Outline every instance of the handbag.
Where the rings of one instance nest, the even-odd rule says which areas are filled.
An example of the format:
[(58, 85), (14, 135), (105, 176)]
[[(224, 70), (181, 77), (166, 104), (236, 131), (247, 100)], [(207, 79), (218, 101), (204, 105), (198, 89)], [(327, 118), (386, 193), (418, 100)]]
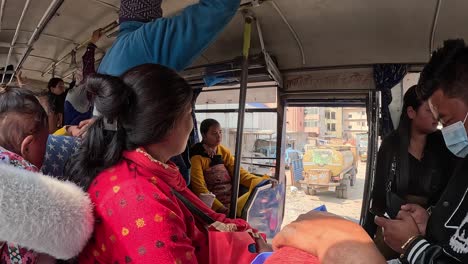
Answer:
[(209, 264), (247, 263), (251, 263), (258, 254), (256, 248), (256, 243), (255, 239), (261, 238), (260, 234), (255, 234), (251, 231), (236, 231), (233, 225), (217, 222), (198, 208), (186, 198), (175, 190), (172, 190), (173, 194), (187, 207), (192, 214), (208, 227), (207, 229), (208, 233), (209, 259)]
[(403, 206), (407, 202), (397, 194), (392, 191), (393, 182), (396, 182), (399, 176), (400, 180), (397, 189), (406, 189), (407, 183), (407, 174), (401, 175), (402, 168), (398, 171), (396, 157), (394, 156), (391, 166), (391, 174), (387, 181), (386, 192), (386, 210), (391, 219), (395, 219), (401, 209), (402, 204)]

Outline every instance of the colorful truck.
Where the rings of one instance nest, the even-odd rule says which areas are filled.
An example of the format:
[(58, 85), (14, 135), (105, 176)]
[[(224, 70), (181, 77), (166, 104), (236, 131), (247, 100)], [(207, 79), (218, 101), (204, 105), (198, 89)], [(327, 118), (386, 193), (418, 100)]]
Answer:
[(301, 188), (307, 193), (305, 194), (313, 195), (320, 191), (335, 191), (338, 198), (344, 199), (348, 198), (348, 187), (352, 186), (356, 183), (357, 165), (357, 151), (355, 146), (339, 146), (328, 145), (324, 146), (306, 147), (306, 151), (303, 159), (304, 171), (303, 175), (304, 179), (299, 181)]

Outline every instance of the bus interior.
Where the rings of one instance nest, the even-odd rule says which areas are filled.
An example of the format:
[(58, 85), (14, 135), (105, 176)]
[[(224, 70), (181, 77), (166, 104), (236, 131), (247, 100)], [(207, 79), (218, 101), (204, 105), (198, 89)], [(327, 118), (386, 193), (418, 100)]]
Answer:
[[(375, 170), (377, 153), (383, 129), (388, 126), (388, 116), (395, 128), (402, 106), (402, 97), (406, 89), (417, 82), (421, 69), (428, 60), (432, 51), (449, 38), (468, 38), (466, 29), (468, 2), (460, 0), (444, 1), (440, 0), (388, 1), (357, 0), (353, 1), (301, 0), (243, 0), (238, 12), (216, 41), (188, 68), (181, 73), (198, 95), (195, 108), (197, 126), (206, 118), (216, 118), (224, 129), (223, 142), (236, 157), (236, 173), (242, 167), (255, 174), (274, 176), (280, 183), (274, 191), (266, 187), (257, 189), (241, 216), (271, 237), (300, 214), (325, 204), (329, 211), (361, 223), (368, 217), (369, 200)], [(92, 31), (100, 27), (105, 35), (98, 44), (97, 65), (119, 32), (118, 20), (119, 0), (2, 0), (0, 8), (0, 68), (3, 85), (12, 84), (20, 72), (27, 78), (29, 86), (38, 93), (46, 89), (48, 79), (59, 76), (69, 83), (79, 68), (81, 58)], [(163, 0), (164, 16), (173, 16), (196, 0), (169, 1)], [(379, 80), (379, 75), (390, 71), (399, 76), (391, 82)], [(330, 162), (335, 168), (325, 169)]]

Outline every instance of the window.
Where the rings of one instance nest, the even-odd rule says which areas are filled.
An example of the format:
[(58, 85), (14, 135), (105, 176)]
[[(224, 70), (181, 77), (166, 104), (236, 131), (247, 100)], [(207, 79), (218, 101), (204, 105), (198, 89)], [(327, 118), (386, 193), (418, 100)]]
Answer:
[(306, 107), (304, 111), (306, 115), (309, 114), (315, 115), (319, 114), (319, 109), (316, 107)]
[(336, 118), (336, 112), (331, 112), (331, 116), (330, 119), (335, 120)]
[(330, 119), (330, 111), (326, 111), (325, 113), (325, 117), (326, 119)]
[(328, 123), (327, 126), (327, 130), (330, 131), (336, 131), (336, 124), (332, 123)]
[(305, 123), (305, 127), (311, 128), (314, 127), (318, 127), (318, 121), (314, 120), (306, 120)]
[(350, 125), (349, 124), (348, 129), (352, 129), (352, 125)]
[(351, 119), (352, 118), (352, 114), (349, 114), (348, 117), (349, 118)]

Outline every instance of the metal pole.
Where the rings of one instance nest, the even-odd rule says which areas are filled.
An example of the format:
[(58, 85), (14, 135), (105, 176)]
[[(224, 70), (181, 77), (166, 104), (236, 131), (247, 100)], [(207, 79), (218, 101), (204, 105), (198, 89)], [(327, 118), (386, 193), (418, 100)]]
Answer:
[(52, 18), (61, 6), (63, 4), (64, 0), (54, 0), (49, 6), (48, 8), (39, 22), (30, 38), (28, 42), (28, 47), (17, 65), (14, 73), (11, 77), (9, 83), (11, 83), (13, 79), (14, 76), (21, 68), (25, 61), (32, 51), (34, 43), (35, 43), (41, 34)]
[(27, 0), (25, 3), (25, 4), (18, 22), (9, 50), (6, 60), (1, 83), (3, 84), (4, 82), (7, 69), (9, 62), (10, 64), (10, 59), (19, 34), (20, 29), (26, 13), (29, 7), (31, 0)]
[(360, 224), (363, 225), (367, 222), (367, 218), (370, 217), (369, 212), (371, 195), (373, 188), (375, 177), (376, 163), (377, 159), (378, 147), (379, 122), (381, 101), (380, 100), (380, 91), (370, 91), (369, 93), (368, 114), (369, 114), (368, 119), (370, 122), (369, 126), (368, 145), (368, 156), (366, 172), (366, 177), (364, 189), (363, 200), (361, 211)]
[(442, 0), (437, 0), (436, 9), (434, 15), (433, 21), (432, 22), (430, 39), (429, 40), (429, 55), (430, 57), (434, 48), (434, 42), (437, 25), (440, 11)]
[(236, 218), (237, 206), (238, 195), (239, 191), (240, 177), (240, 168), (242, 149), (242, 144), (244, 123), (245, 109), (247, 89), (248, 79), (249, 57), (251, 39), (252, 23), (254, 19), (252, 15), (251, 15), (244, 11), (244, 33), (243, 56), (241, 82), (239, 94), (239, 108), (237, 124), (236, 142), (235, 153), (235, 162), (234, 173), (232, 176), (232, 192), (229, 217), (233, 219)]
[(1, 28), (3, 24), (3, 18), (4, 12), (6, 1), (7, 0), (2, 0), (0, 7), (0, 30), (1, 32)]
[(305, 65), (306, 65), (306, 58), (302, 42), (299, 36), (295, 30), (289, 22), (285, 16), (282, 11), (276, 3), (275, 1), (271, 0), (272, 1), (268, 1), (277, 12), (290, 31), (297, 43), (298, 47), (299, 47), (302, 58), (302, 64)]
[(99, 0), (92, 0), (95, 2), (104, 6), (115, 10), (115, 11), (119, 11), (120, 9), (119, 7), (111, 4), (110, 3)]

